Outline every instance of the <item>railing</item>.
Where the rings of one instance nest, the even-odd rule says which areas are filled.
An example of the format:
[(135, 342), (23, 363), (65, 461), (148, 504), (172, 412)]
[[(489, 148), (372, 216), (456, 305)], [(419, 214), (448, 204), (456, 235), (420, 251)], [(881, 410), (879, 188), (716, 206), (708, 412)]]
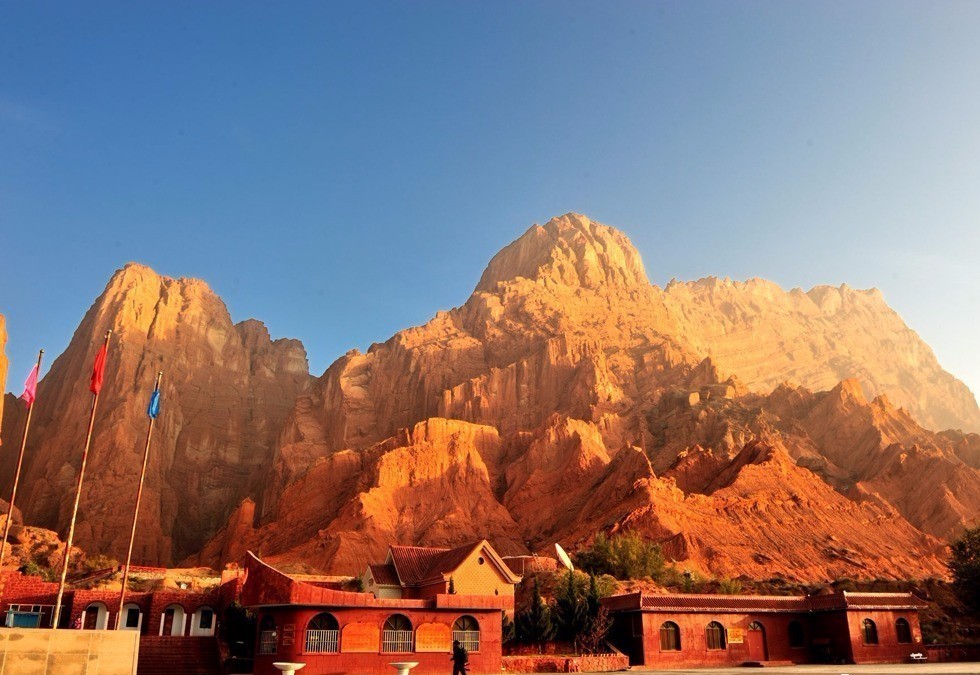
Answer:
[[(6, 614), (3, 618), (3, 624), (7, 627), (51, 627), (54, 613), (54, 605), (30, 604), (15, 604), (10, 605)], [(62, 620), (67, 621), (68, 614), (65, 605), (62, 605)]]
[(382, 652), (388, 653), (407, 652), (412, 652), (413, 635), (413, 631), (391, 630), (384, 630), (383, 635)]
[(275, 654), (277, 649), (277, 631), (273, 630), (265, 630), (260, 632), (258, 651), (259, 654)]
[(474, 631), (453, 631), (452, 636), (454, 641), (459, 641), (462, 647), (466, 649), (469, 652), (478, 652), (480, 648), (480, 630)]
[(306, 636), (305, 651), (309, 653), (334, 653), (339, 651), (339, 630), (306, 630)]

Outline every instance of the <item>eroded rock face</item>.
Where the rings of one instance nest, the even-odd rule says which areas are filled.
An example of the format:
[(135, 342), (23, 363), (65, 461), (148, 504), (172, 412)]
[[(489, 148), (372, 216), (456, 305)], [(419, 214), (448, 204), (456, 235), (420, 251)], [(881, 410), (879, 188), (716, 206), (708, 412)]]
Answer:
[[(929, 348), (874, 293), (834, 287), (785, 292), (769, 282), (704, 280), (658, 288), (647, 283), (641, 259), (623, 234), (578, 215), (570, 214), (533, 228), (494, 257), (467, 303), (367, 350), (348, 352), (309, 387), (301, 345), (271, 340), (257, 321), (232, 326), (222, 303), (201, 282), (165, 280), (135, 265), (115, 277), (41, 387), (52, 388), (52, 405), (69, 413), (44, 420), (43, 446), (34, 459), (28, 521), (63, 523), (81, 439), (91, 358), (105, 328), (118, 324), (121, 353), (110, 360), (105, 421), (99, 424), (89, 481), (134, 485), (145, 422), (143, 400), (160, 362), (168, 364), (160, 452), (150, 473), (155, 517), (142, 534), (161, 560), (188, 555), (188, 562), (216, 565), (239, 558), (249, 548), (276, 562), (353, 575), (384, 554), (388, 543), (453, 545), (485, 536), (504, 554), (544, 551), (558, 541), (574, 550), (602, 531), (635, 530), (663, 544), (667, 556), (718, 575), (805, 578), (943, 575), (943, 540), (976, 521), (980, 508), (980, 436), (965, 431), (930, 432), (935, 424), (980, 429), (980, 413), (969, 390), (938, 366)], [(102, 485), (83, 506), (82, 544), (118, 548), (128, 507), (117, 506)]]
[[(669, 554), (717, 574), (782, 574), (797, 578), (943, 574), (941, 538), (977, 518), (977, 436), (970, 434), (935, 434), (915, 421), (977, 429), (980, 415), (968, 389), (939, 368), (931, 352), (884, 303), (879, 294), (840, 287), (788, 292), (761, 280), (738, 283), (709, 279), (660, 289), (648, 283), (639, 256), (622, 233), (570, 213), (532, 229), (493, 258), (469, 301), (362, 353), (353, 350), (331, 366), (297, 405), (285, 424), (258, 527), (245, 538), (282, 561), (301, 561), (336, 572), (354, 573), (389, 542), (451, 544), (486, 535), (505, 551), (585, 544), (599, 530), (635, 529), (663, 543)], [(245, 504), (245, 512), (203, 552), (203, 562), (219, 563), (254, 508)], [(924, 479), (929, 490), (908, 489)], [(950, 494), (936, 504), (929, 494)]]
[[(87, 550), (124, 557), (147, 427), (146, 404), (157, 372), (163, 370), (163, 410), (154, 433), (134, 558), (164, 564), (198, 550), (244, 498), (258, 495), (274, 442), (297, 397), (307, 391), (309, 382), (305, 349), (295, 340), (271, 340), (265, 326), (253, 319), (234, 325), (223, 302), (201, 280), (164, 278), (145, 266), (131, 264), (116, 273), (86, 315), (65, 352), (55, 360), (40, 386), (18, 502), (28, 522), (64, 532), (70, 513), (92, 397), (88, 390), (93, 358), (108, 329), (113, 331), (79, 514), (75, 543)], [(13, 467), (6, 467), (5, 483), (9, 485)]]

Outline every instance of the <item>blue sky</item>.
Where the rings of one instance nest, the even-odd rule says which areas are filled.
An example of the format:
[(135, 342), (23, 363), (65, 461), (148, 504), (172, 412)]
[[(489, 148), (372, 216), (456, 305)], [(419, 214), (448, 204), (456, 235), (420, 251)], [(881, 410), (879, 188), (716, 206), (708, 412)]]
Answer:
[(572, 210), (623, 229), (640, 249), (652, 283), (706, 276), (765, 277), (787, 288), (825, 283), (880, 288), (891, 305), (934, 347), (942, 364), (978, 392), (980, 315), (980, 40), (980, 3), (773, 2), (133, 3), (30, 3), (0, 4), (0, 310), (9, 320), (10, 389), (18, 389), (39, 347), (57, 355), (114, 270), (133, 259), (169, 275), (205, 278), (228, 304), (234, 319), (260, 318), (276, 336), (298, 337), (306, 344), (315, 374), (351, 347), (363, 348), (466, 300), (489, 258), (533, 223)]

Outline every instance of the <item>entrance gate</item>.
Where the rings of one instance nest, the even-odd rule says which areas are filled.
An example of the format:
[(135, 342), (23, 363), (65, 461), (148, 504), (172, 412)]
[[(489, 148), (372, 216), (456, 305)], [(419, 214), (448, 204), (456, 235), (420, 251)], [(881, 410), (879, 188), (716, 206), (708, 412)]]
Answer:
[(746, 636), (749, 660), (761, 662), (768, 660), (765, 630), (761, 623), (757, 622), (752, 622), (749, 627)]

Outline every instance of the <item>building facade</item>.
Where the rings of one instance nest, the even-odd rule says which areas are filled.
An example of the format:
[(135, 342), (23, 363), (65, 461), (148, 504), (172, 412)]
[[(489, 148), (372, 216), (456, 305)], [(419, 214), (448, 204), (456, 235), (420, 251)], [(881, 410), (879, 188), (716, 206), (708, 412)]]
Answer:
[(925, 603), (908, 593), (858, 593), (839, 592), (810, 596), (643, 595), (638, 593), (610, 597), (602, 600), (614, 620), (609, 640), (630, 657), (630, 664), (661, 668), (741, 665), (747, 663), (899, 663), (908, 661), (911, 653), (924, 651), (917, 610)]
[[(241, 578), (238, 573), (231, 571), (223, 575), (221, 584), (209, 591), (167, 590), (127, 592), (119, 629), (137, 631), (144, 636), (206, 637), (214, 635), (222, 610), (234, 600), (240, 589)], [(0, 573), (0, 610), (4, 626), (28, 628), (51, 628), (59, 584), (44, 581), (39, 577), (9, 571)], [(61, 628), (116, 629), (120, 592), (116, 590), (86, 590), (68, 588), (62, 598)]]
[[(501, 620), (503, 611), (513, 611), (513, 585), (518, 579), (485, 541), (458, 549), (423, 549), (419, 547), (401, 547), (384, 563), (398, 566), (395, 576), (403, 597), (376, 596), (379, 587), (392, 578), (379, 576), (369, 565), (363, 581), (373, 592), (352, 593), (294, 579), (249, 554), (241, 603), (257, 615), (258, 629), (254, 675), (275, 675), (280, 672), (272, 664), (278, 661), (305, 662), (304, 675), (351, 672), (391, 675), (391, 662), (418, 661), (412, 675), (443, 674), (451, 671), (450, 655), (453, 640), (459, 639), (469, 652), (469, 673), (500, 673), (502, 660)], [(448, 593), (449, 573), (460, 575), (460, 587), (486, 583), (482, 569), (495, 569), (490, 594)], [(502, 579), (511, 585), (508, 590), (499, 588)]]
[(474, 543), (452, 549), (414, 546), (390, 546), (384, 564), (369, 564), (362, 577), (362, 589), (378, 598), (427, 598), (452, 592), (461, 595), (514, 596), (514, 587), (521, 579), (496, 552), (485, 539)]

